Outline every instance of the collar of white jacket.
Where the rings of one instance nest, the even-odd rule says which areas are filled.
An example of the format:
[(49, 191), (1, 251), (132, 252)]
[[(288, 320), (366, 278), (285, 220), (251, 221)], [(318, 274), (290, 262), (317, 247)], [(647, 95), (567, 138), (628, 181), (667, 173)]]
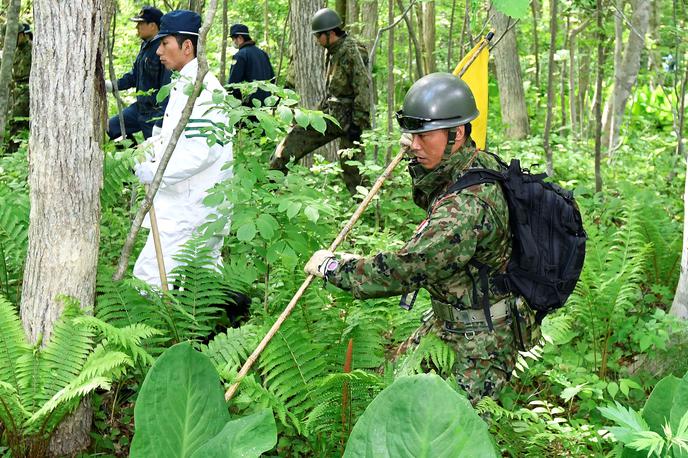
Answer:
[(183, 76), (191, 77), (195, 77), (197, 75), (198, 67), (198, 62), (197, 58), (195, 58), (189, 62), (181, 69), (180, 74)]

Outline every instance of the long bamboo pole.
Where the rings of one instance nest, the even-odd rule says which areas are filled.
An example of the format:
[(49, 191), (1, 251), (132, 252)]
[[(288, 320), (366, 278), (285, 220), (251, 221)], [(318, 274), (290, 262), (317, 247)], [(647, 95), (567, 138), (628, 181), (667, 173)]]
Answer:
[[(245, 362), (237, 376), (235, 383), (225, 392), (225, 400), (228, 401), (234, 396), (241, 382), (253, 365), (257, 359), (292, 311), (299, 300), (314, 279), (314, 275), (308, 275), (294, 296), (268, 332), (257, 347)], [(329, 247), (329, 251), (334, 251), (345, 238), (348, 234), (379, 190), (384, 182), (391, 174), (394, 169), (404, 157), (405, 151), (403, 148), (389, 164), (385, 170), (378, 178), (364, 199), (349, 220)]]

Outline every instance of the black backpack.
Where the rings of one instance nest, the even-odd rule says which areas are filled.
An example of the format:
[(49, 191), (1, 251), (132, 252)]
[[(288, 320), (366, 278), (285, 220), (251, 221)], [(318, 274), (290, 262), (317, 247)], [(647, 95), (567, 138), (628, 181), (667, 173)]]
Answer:
[[(563, 306), (569, 296), (573, 291), (583, 268), (587, 235), (584, 230), (580, 213), (571, 192), (561, 188), (555, 184), (543, 181), (547, 174), (532, 174), (527, 170), (521, 169), (519, 160), (514, 159), (508, 167), (496, 154), (488, 153), (496, 159), (501, 167), (500, 171), (481, 168), (471, 168), (449, 188), (445, 195), (455, 193), (472, 186), (484, 183), (499, 183), (507, 200), (512, 238), (512, 253), (505, 272), (491, 272), (491, 268), (473, 259), (468, 263), (478, 269), (482, 294), (482, 307), (485, 311), (488, 325), (492, 330), (488, 292), (491, 284), (494, 291), (500, 294), (511, 293), (521, 296), (536, 313), (536, 319), (539, 323), (546, 314)], [(474, 279), (473, 296), (474, 307), (478, 305), (476, 283)]]

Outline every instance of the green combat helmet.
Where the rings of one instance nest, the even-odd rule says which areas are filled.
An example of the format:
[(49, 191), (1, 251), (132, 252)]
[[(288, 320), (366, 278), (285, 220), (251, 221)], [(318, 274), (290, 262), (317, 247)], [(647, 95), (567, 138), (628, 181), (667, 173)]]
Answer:
[(478, 117), (479, 113), (473, 94), (468, 85), (459, 78), (449, 73), (438, 72), (427, 75), (416, 81), (407, 92), (403, 104), (403, 109), (395, 113), (402, 132), (414, 134), (441, 129), (448, 129), (463, 125)]
[(337, 12), (329, 8), (322, 8), (313, 15), (311, 23), (312, 33), (316, 33), (328, 31), (342, 26), (342, 21)]

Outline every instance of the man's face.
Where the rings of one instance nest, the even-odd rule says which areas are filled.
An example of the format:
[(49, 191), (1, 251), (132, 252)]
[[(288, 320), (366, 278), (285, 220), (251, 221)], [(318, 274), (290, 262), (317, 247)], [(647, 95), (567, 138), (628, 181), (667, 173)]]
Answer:
[(184, 41), (181, 48), (174, 36), (169, 35), (162, 38), (156, 53), (160, 58), (161, 63), (169, 70), (174, 70), (179, 71), (189, 62), (193, 59), (193, 52), (191, 42), (188, 40)]
[(159, 30), (157, 24), (154, 22), (137, 22), (137, 33), (140, 39), (147, 41), (155, 36)]
[[(413, 140), (411, 146), (411, 152), (424, 169), (428, 170), (433, 170), (439, 165), (442, 159), (447, 142), (448, 136), (448, 129), (440, 129), (417, 134), (413, 134)], [(465, 130), (465, 126), (458, 126), (456, 141), (452, 149), (452, 153), (456, 151), (463, 143), (463, 138)]]
[[(331, 45), (335, 40), (331, 37), (329, 37), (329, 43), (328, 41), (328, 37), (330, 34), (329, 30), (326, 32), (318, 32), (314, 33), (314, 36), (319, 45), (325, 48), (329, 45)], [(336, 35), (332, 34), (333, 35), (336, 37)]]
[(231, 37), (234, 47), (238, 49), (241, 44), (240, 36), (238, 35)]

